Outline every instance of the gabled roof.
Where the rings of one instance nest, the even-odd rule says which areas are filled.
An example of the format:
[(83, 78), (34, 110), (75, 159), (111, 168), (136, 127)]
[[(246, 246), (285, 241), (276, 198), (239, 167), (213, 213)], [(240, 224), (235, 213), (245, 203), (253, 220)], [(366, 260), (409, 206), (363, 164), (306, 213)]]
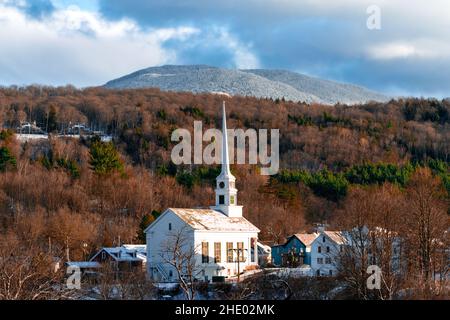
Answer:
[(146, 262), (146, 251), (141, 248), (137, 249), (128, 249), (124, 246), (120, 247), (104, 247), (91, 258), (90, 261), (93, 261), (101, 252), (105, 252), (114, 260), (118, 262)]
[(344, 244), (344, 243), (346, 240), (346, 238), (343, 232), (339, 231), (323, 231), (324, 235), (325, 234), (333, 241), (337, 244)]
[(311, 246), (312, 242), (320, 235), (317, 233), (299, 233), (293, 235), (297, 238), (307, 247)]
[[(246, 219), (243, 217), (229, 217), (219, 211), (211, 209), (199, 209), (177, 208), (168, 208), (163, 215), (168, 212), (172, 212), (184, 222), (195, 230), (204, 231), (229, 232), (259, 232), (260, 230)], [(146, 231), (162, 217), (162, 215), (149, 226)]]
[(324, 231), (321, 233), (317, 232), (313, 233), (298, 233), (293, 235), (288, 238), (285, 244), (281, 244), (276, 246), (283, 246), (285, 245), (289, 242), (292, 237), (295, 237), (300, 241), (307, 247), (310, 247), (315, 240), (322, 234), (324, 234), (330, 238), (331, 240), (337, 244), (342, 244), (345, 242), (345, 238), (343, 233), (339, 231)]

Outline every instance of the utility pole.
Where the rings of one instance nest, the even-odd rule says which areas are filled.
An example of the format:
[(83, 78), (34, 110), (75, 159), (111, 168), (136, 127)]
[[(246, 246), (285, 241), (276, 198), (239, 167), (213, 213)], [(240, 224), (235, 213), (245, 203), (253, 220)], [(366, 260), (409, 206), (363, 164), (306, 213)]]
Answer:
[(67, 236), (66, 239), (66, 249), (67, 261), (70, 261), (69, 246), (68, 241), (69, 243), (68, 238)]
[(239, 284), (240, 280), (240, 262), (241, 255), (243, 259), (243, 263), (245, 261), (244, 258), (244, 251), (247, 251), (247, 249), (241, 248), (234, 248), (232, 249), (228, 249), (234, 252), (236, 252), (236, 255), (237, 257), (235, 261), (237, 264), (237, 281)]
[(49, 115), (49, 110), (47, 110), (46, 125), (46, 131), (48, 137), (48, 129)]

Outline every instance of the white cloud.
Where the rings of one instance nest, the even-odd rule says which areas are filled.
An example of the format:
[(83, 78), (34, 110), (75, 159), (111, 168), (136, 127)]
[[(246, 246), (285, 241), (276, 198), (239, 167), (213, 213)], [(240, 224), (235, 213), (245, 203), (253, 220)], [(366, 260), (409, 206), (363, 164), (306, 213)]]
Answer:
[[(39, 19), (32, 19), (17, 7), (5, 5), (4, 0), (0, 0), (0, 28), (0, 42), (2, 46), (0, 53), (0, 84), (18, 84), (41, 83), (55, 85), (62, 85), (70, 83), (80, 86), (100, 85), (109, 80), (146, 67), (170, 63), (175, 64), (182, 60), (177, 54), (181, 46), (194, 46), (214, 45), (218, 51), (231, 52), (236, 68), (259, 68), (259, 61), (251, 50), (251, 45), (243, 44), (224, 28), (208, 28), (204, 30), (188, 26), (142, 29), (136, 21), (124, 18), (117, 21), (109, 21), (96, 12), (83, 10), (76, 6), (56, 9), (52, 14)], [(175, 45), (165, 46), (165, 43), (174, 40), (181, 42)]]
[(418, 50), (414, 46), (409, 44), (393, 43), (386, 44), (377, 46), (370, 48), (368, 53), (371, 58), (381, 60), (387, 59), (406, 58), (419, 54)]
[(135, 70), (153, 65), (176, 62), (177, 58), (175, 50), (164, 49), (164, 42), (173, 39), (184, 41), (199, 31), (195, 28), (187, 27), (163, 28), (144, 31), (134, 21), (123, 19), (117, 22), (109, 22), (96, 13), (81, 10), (73, 6), (66, 9), (56, 11), (51, 15), (40, 20), (29, 19), (24, 13), (16, 8), (0, 4), (0, 41), (1, 45), (0, 56), (0, 84), (17, 84), (40, 83), (59, 85), (69, 83), (73, 83), (80, 86), (95, 85), (101, 84), (113, 78)]
[(235, 67), (239, 69), (252, 69), (260, 67), (260, 63), (257, 57), (251, 50), (251, 45), (246, 45), (242, 43), (235, 37), (225, 28), (220, 28), (214, 27), (211, 32), (211, 36), (214, 37), (214, 41), (219, 47), (222, 46), (227, 49), (233, 52), (233, 56), (234, 62)]
[(421, 39), (411, 42), (395, 42), (383, 43), (368, 47), (367, 54), (369, 58), (377, 60), (409, 59), (411, 58), (426, 59), (445, 58), (450, 56), (450, 44), (430, 40)]

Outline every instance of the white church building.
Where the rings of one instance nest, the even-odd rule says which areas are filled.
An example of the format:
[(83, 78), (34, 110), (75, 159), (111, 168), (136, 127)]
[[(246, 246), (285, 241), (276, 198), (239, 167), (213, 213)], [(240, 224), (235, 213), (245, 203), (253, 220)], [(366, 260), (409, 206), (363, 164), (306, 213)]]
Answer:
[(216, 178), (215, 205), (209, 208), (168, 208), (146, 229), (147, 267), (148, 276), (155, 281), (166, 282), (177, 282), (180, 275), (184, 277), (190, 275), (200, 281), (221, 281), (235, 279), (238, 275), (257, 268), (258, 264), (258, 249), (257, 245), (259, 229), (242, 216), (242, 207), (237, 204), (237, 191), (235, 184), (236, 178), (231, 174), (229, 160), (225, 106), (223, 106), (222, 135), (222, 169), (220, 175)]

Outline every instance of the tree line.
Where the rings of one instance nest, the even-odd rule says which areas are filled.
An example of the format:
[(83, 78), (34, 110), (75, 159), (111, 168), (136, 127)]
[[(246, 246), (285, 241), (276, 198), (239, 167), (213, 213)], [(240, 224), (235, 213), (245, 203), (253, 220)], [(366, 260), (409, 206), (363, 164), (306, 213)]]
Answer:
[[(0, 135), (0, 253), (16, 261), (52, 261), (56, 257), (84, 260), (103, 246), (115, 246), (125, 242), (138, 243), (144, 241), (142, 230), (168, 207), (207, 207), (214, 202), (214, 180), (220, 170), (219, 166), (175, 166), (170, 160), (171, 143), (170, 134), (176, 127), (193, 130), (193, 120), (202, 120), (204, 127), (220, 128), (220, 108), (223, 97), (218, 95), (165, 92), (155, 89), (129, 90), (110, 90), (98, 88), (79, 90), (72, 87), (35, 87), (0, 88), (0, 120), (3, 128)], [(425, 197), (439, 217), (441, 227), (448, 228), (449, 168), (450, 135), (448, 114), (450, 107), (449, 100), (404, 99), (350, 106), (343, 105), (329, 106), (243, 97), (226, 97), (229, 128), (280, 128), (280, 173), (270, 178), (261, 176), (256, 165), (232, 165), (232, 172), (236, 175), (240, 204), (244, 204), (244, 216), (261, 229), (260, 239), (269, 243), (279, 243), (293, 233), (311, 230), (316, 222), (326, 222), (333, 226), (360, 211), (369, 212), (359, 220), (369, 223), (373, 212), (366, 210), (370, 203), (376, 203), (382, 194), (384, 203), (396, 203), (398, 215), (409, 221), (419, 221), (409, 215), (419, 209), (406, 206), (420, 203), (419, 198), (411, 198), (420, 189), (433, 191)], [(34, 121), (52, 131), (71, 123), (85, 123), (89, 126), (102, 128), (114, 137), (113, 142), (103, 142), (95, 137), (82, 137), (78, 140), (50, 135), (49, 140), (18, 142), (13, 129), (24, 121)], [(422, 245), (418, 270), (429, 274), (430, 241), (418, 243), (417, 237), (412, 243)], [(427, 230), (429, 226), (411, 226), (406, 234), (416, 237)], [(36, 284), (51, 286), (54, 276), (36, 277)]]

